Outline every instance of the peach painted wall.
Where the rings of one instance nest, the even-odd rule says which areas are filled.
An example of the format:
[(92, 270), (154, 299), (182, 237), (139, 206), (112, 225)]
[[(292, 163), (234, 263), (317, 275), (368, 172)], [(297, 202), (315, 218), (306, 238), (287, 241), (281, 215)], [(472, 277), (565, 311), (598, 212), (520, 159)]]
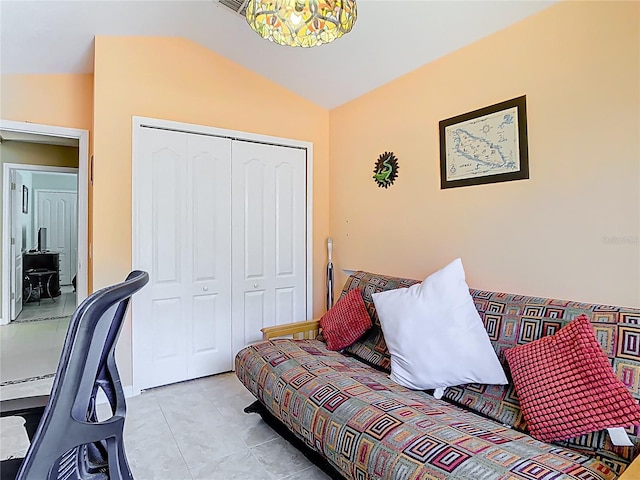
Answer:
[[(440, 59), (330, 112), (330, 154), (331, 178), (330, 229), (334, 240), (336, 269), (360, 269), (421, 279), (457, 257), (462, 257), (470, 286), (483, 289), (566, 299), (640, 307), (640, 4), (636, 2), (562, 2), (513, 26)], [(440, 190), (438, 121), (525, 94), (527, 95), (530, 180)], [(389, 190), (378, 188), (371, 178), (375, 160), (383, 151), (393, 151), (399, 159), (399, 178)]]
[[(0, 75), (0, 119), (80, 129), (89, 131), (89, 151), (92, 152), (93, 94), (93, 74), (45, 74), (41, 75)], [(88, 193), (88, 239), (91, 244), (92, 220), (92, 190), (89, 184)], [(92, 292), (92, 261), (88, 258), (88, 289)]]
[(76, 75), (56, 74), (58, 75), (1, 75), (0, 80), (0, 118), (6, 120), (21, 121), (72, 128), (91, 130), (92, 124), (93, 78), (92, 74)]
[[(250, 71), (188, 40), (176, 38), (136, 37), (100, 37), (95, 38), (94, 131), (94, 213), (93, 234), (94, 286), (98, 288), (122, 280), (132, 267), (131, 206), (132, 116), (145, 116), (314, 142), (313, 192), (314, 214), (313, 231), (314, 253), (314, 308), (316, 315), (323, 311), (324, 265), (326, 258), (324, 245), (329, 229), (328, 206), (329, 175), (328, 164), (329, 112)], [(131, 383), (131, 326), (126, 323), (120, 340), (118, 356), (125, 386)]]

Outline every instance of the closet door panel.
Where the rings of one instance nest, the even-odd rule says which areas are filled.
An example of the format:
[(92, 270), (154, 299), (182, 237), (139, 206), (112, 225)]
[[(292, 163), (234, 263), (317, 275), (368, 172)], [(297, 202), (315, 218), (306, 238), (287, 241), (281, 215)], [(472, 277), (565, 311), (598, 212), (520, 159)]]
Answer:
[(294, 236), (296, 232), (295, 201), (296, 203), (295, 191), (294, 168), (288, 162), (275, 167), (275, 198), (276, 206), (275, 233), (276, 237), (275, 241), (276, 251), (275, 274), (277, 277), (284, 276), (289, 276), (294, 274), (295, 241)]
[(147, 388), (231, 370), (230, 205), (230, 140), (156, 129), (143, 129), (140, 136), (139, 166), (145, 173), (137, 183), (138, 209), (138, 263), (137, 267), (150, 272), (150, 282), (134, 301), (134, 330), (135, 360), (140, 366), (135, 368), (136, 385)]
[(295, 318), (294, 316), (296, 311), (295, 307), (296, 297), (296, 289), (292, 287), (285, 287), (283, 288), (277, 288), (275, 292), (275, 315), (279, 324), (283, 324), (301, 321), (300, 318)]
[(220, 251), (229, 247), (228, 242), (220, 242), (216, 235), (219, 230), (218, 222), (220, 213), (217, 212), (219, 208), (228, 208), (228, 203), (223, 200), (221, 206), (216, 194), (212, 195), (212, 179), (215, 178), (216, 172), (219, 167), (219, 160), (201, 153), (193, 156), (191, 172), (191, 182), (190, 189), (192, 193), (192, 198), (191, 241), (193, 242), (192, 257), (191, 261), (193, 265), (193, 281), (215, 280), (218, 273), (217, 268), (217, 261), (220, 256)]
[(231, 140), (201, 135), (188, 135), (187, 142), (188, 157), (187, 218), (190, 249), (188, 262), (190, 267), (189, 298), (192, 314), (190, 324), (188, 351), (189, 363), (188, 379), (232, 370), (231, 342), (231, 178)]
[(193, 317), (194, 319), (192, 341), (192, 349), (194, 354), (206, 353), (217, 350), (218, 343), (220, 340), (217, 335), (217, 326), (215, 320), (218, 307), (217, 303), (220, 297), (217, 293), (216, 294), (202, 295), (194, 296), (193, 301)]
[(182, 222), (183, 207), (182, 188), (185, 166), (184, 150), (185, 146), (183, 141), (175, 150), (167, 148), (161, 149), (153, 154), (153, 163), (151, 192), (152, 204), (152, 245), (154, 284), (170, 284), (174, 288), (181, 282), (183, 268), (181, 251), (186, 246), (182, 245), (182, 233), (185, 226)]
[(265, 318), (265, 301), (269, 298), (264, 290), (245, 291), (242, 308), (242, 313), (245, 320), (244, 324), (240, 325), (244, 332), (244, 337), (246, 344), (259, 341), (263, 338), (260, 329), (264, 326)]
[(243, 203), (243, 228), (244, 232), (242, 244), (234, 242), (234, 247), (242, 249), (244, 256), (244, 278), (259, 280), (264, 279), (266, 272), (265, 248), (267, 239), (270, 233), (265, 231), (265, 227), (269, 226), (268, 216), (273, 214), (266, 202), (266, 192), (267, 188), (265, 174), (266, 166), (257, 159), (252, 159), (243, 166), (243, 181), (241, 186), (243, 197), (238, 197)]
[[(234, 353), (249, 343), (261, 337), (260, 328), (305, 319), (306, 310), (306, 238), (305, 234), (306, 224), (306, 152), (299, 149), (239, 141), (234, 141), (232, 145), (232, 233), (233, 255), (233, 347)], [(256, 297), (262, 298), (260, 303), (256, 303)]]
[(138, 293), (142, 308), (139, 315), (134, 315), (135, 333), (143, 339), (137, 345), (141, 351), (137, 352), (145, 366), (143, 388), (167, 384), (182, 380), (187, 370), (187, 322), (190, 315), (185, 309), (189, 305), (185, 302), (183, 283), (185, 279), (184, 244), (185, 218), (183, 214), (185, 206), (183, 191), (186, 178), (186, 138), (176, 133), (145, 129), (143, 138), (145, 149), (141, 152), (145, 174), (140, 193), (141, 202), (140, 213), (140, 268), (149, 272), (150, 277), (149, 284)]

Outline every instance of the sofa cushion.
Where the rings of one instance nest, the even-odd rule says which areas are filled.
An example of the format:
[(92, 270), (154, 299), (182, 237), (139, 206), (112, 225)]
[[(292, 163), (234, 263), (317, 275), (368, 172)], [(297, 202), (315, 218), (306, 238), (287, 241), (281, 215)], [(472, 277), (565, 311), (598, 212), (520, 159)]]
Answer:
[(320, 318), (320, 325), (322, 329), (322, 334), (327, 344), (329, 350), (335, 351), (344, 349), (353, 343), (371, 328), (372, 323), (361, 295), (359, 289), (354, 289), (344, 296), (340, 298), (332, 308), (324, 315)]
[(504, 353), (511, 369), (514, 383), (529, 430), (534, 437), (547, 442), (571, 438), (607, 428), (640, 425), (640, 407), (626, 388), (613, 372), (606, 356), (596, 339), (587, 316), (581, 315), (556, 333), (526, 344), (508, 350)]
[(441, 478), (474, 478), (523, 480), (537, 478), (589, 479), (594, 480), (612, 479), (616, 476), (608, 467), (597, 460), (571, 451), (537, 441), (525, 434), (511, 429), (418, 391), (410, 391), (392, 382), (385, 373), (377, 371), (357, 360), (328, 350), (323, 343), (311, 340), (292, 341), (284, 339), (250, 345), (236, 355), (236, 374), (241, 381), (262, 404), (294, 434), (308, 446), (321, 454), (347, 479), (374, 478), (396, 479)]
[(352, 274), (347, 280), (342, 290), (341, 297), (345, 296), (348, 292), (356, 288), (360, 290), (366, 307), (372, 320), (372, 327), (365, 335), (344, 350), (348, 353), (377, 368), (390, 371), (390, 356), (383, 335), (380, 323), (372, 297), (373, 293), (400, 288), (405, 288), (420, 282), (415, 280), (375, 274), (362, 271), (358, 271)]
[[(486, 328), (491, 342), (509, 378), (510, 374), (504, 355), (504, 350), (554, 333), (567, 323), (582, 314), (588, 316), (596, 332), (596, 337), (606, 353), (617, 375), (627, 387), (636, 400), (640, 401), (640, 351), (637, 347), (640, 343), (640, 309), (594, 304), (473, 289), (470, 293)], [(360, 289), (373, 323), (372, 329), (344, 351), (377, 368), (389, 370), (390, 358), (371, 296), (373, 292), (406, 287), (420, 282), (412, 279), (392, 277), (359, 271), (352, 274), (346, 281), (342, 295), (354, 288)], [(521, 430), (527, 427), (512, 383), (506, 386), (473, 384), (451, 387), (446, 390), (444, 398)], [(640, 452), (640, 427), (635, 427), (629, 433), (636, 447), (621, 447), (613, 446), (606, 430), (555, 443), (601, 459), (619, 474)]]
[[(637, 347), (640, 343), (640, 310), (621, 307), (592, 304), (471, 289), (471, 295), (484, 323), (491, 342), (509, 378), (510, 372), (504, 354), (504, 350), (553, 334), (573, 319), (583, 314), (588, 316), (595, 331), (595, 335), (606, 354), (618, 378), (624, 383), (636, 400), (640, 402), (640, 351)], [(526, 425), (514, 387), (511, 381), (507, 386), (474, 384), (447, 388), (444, 398), (472, 409), (519, 430), (526, 430)], [(606, 429), (556, 443), (565, 447), (602, 459), (618, 473), (640, 453), (640, 426), (630, 430), (635, 447), (619, 447), (612, 445)]]
[(423, 282), (404, 289), (397, 289), (373, 294), (373, 298), (381, 323), (386, 343), (391, 354), (391, 379), (404, 386), (415, 390), (436, 389), (436, 397), (441, 397), (443, 389), (450, 386), (472, 383), (495, 384), (507, 384), (507, 379), (492, 347), (483, 324), (470, 296), (461, 259), (456, 259), (448, 265), (426, 278)]

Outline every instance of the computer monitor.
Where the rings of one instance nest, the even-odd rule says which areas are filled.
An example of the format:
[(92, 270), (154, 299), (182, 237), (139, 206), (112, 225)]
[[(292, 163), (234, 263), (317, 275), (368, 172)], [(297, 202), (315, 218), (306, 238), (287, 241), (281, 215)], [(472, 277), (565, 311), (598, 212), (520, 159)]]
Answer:
[(46, 251), (47, 247), (47, 228), (45, 227), (40, 227), (38, 231), (38, 251)]

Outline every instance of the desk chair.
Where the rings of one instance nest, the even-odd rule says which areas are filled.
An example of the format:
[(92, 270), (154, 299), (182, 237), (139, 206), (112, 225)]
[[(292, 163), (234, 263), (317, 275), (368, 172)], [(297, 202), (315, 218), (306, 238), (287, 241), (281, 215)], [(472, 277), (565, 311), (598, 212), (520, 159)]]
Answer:
[[(24, 459), (3, 460), (0, 466), (1, 480), (40, 480), (134, 480), (124, 452), (123, 431), (126, 408), (124, 395), (115, 361), (115, 347), (131, 296), (148, 282), (148, 273), (135, 270), (121, 283), (97, 291), (84, 300), (72, 316), (50, 396), (46, 396), (7, 400), (0, 403), (0, 416), (22, 416), (25, 420), (25, 428), (31, 443)], [(96, 397), (99, 389), (103, 391), (109, 401), (112, 417), (99, 422), (96, 412)]]

